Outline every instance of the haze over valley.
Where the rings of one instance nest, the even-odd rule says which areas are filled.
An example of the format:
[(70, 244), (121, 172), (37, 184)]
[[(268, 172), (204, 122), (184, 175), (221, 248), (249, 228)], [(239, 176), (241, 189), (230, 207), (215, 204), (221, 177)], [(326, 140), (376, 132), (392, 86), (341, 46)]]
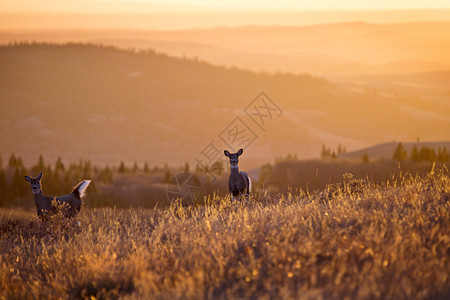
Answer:
[[(305, 158), (318, 157), (323, 144), (336, 148), (340, 144), (352, 150), (387, 141), (443, 140), (448, 138), (450, 108), (448, 104), (448, 71), (405, 75), (390, 75), (397, 78), (386, 85), (382, 80), (390, 78), (373, 75), (378, 81), (364, 77), (338, 82), (308, 75), (258, 73), (241, 69), (221, 67), (197, 60), (176, 58), (150, 51), (139, 52), (92, 45), (74, 44), (18, 44), (0, 47), (0, 83), (2, 107), (1, 122), (2, 155), (6, 156), (14, 152), (23, 156), (26, 161), (34, 162), (39, 154), (49, 157), (63, 156), (72, 161), (81, 157), (101, 163), (113, 163), (121, 160), (179, 165), (193, 160), (212, 140), (219, 149), (228, 146), (218, 137), (236, 117), (240, 117), (258, 137), (248, 148), (249, 156), (244, 163), (255, 168), (262, 162), (290, 154)], [(268, 120), (263, 131), (243, 111), (262, 91), (280, 107), (283, 113)], [(419, 78), (422, 84), (414, 84)]]

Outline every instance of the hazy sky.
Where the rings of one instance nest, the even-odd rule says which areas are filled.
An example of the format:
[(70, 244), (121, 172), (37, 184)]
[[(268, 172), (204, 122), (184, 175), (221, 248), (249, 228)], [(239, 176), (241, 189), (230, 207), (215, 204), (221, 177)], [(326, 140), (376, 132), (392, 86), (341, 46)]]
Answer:
[(110, 12), (130, 12), (155, 11), (164, 11), (171, 12), (183, 10), (227, 10), (231, 11), (266, 10), (287, 10), (371, 10), (402, 9), (421, 9), (450, 8), (450, 0), (398, 0), (394, 1), (390, 0), (368, 0), (364, 1), (358, 0), (304, 0), (300, 1), (292, 0), (226, 0), (228, 1), (196, 0), (185, 1), (177, 0), (70, 0), (0, 0), (0, 12)]
[(278, 25), (295, 26), (320, 23), (361, 21), (382, 23), (391, 22), (436, 21), (445, 21), (450, 20), (450, 0), (330, 0), (193, 0), (189, 1), (173, 0), (0, 0), (0, 30), (12, 30), (82, 28), (123, 28), (164, 30), (221, 26), (265, 25)]

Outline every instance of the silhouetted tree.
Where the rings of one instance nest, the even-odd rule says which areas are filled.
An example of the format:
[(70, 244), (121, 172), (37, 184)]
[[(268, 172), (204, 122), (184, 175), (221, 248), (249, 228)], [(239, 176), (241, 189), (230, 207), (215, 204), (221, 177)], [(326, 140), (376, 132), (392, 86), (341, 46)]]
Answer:
[(437, 155), (436, 157), (436, 153), (434, 149), (424, 146), (423, 146), (420, 151), (419, 154), (419, 161), (428, 161), (432, 162), (436, 161)]
[(438, 161), (439, 161), (444, 163), (449, 161), (449, 154), (445, 146), (444, 148), (439, 147), (438, 152)]
[(9, 159), (8, 164), (9, 167), (15, 168), (17, 163), (17, 158), (16, 158), (14, 153), (12, 153)]
[(365, 155), (362, 155), (362, 159), (364, 163), (368, 163), (369, 161), (369, 157), (367, 153), (363, 154)]
[(331, 158), (335, 159), (336, 157), (337, 159), (337, 156), (334, 150), (331, 155)]
[(113, 173), (111, 169), (107, 166), (101, 170), (98, 176), (98, 180), (101, 182), (106, 183), (112, 183), (113, 179)]
[(420, 157), (419, 152), (416, 145), (415, 144), (411, 151), (411, 155), (410, 157), (412, 161), (418, 162), (420, 161)]
[(395, 151), (394, 152), (393, 156), (393, 160), (400, 161), (404, 161), (407, 157), (407, 153), (402, 144), (403, 143), (399, 143)]
[(27, 185), (24, 179), (25, 174), (26, 176), (26, 172), (25, 168), (17, 167), (16, 166), (14, 173), (11, 185), (11, 190), (13, 198), (16, 197), (22, 197), (26, 195), (26, 186), (30, 186), (28, 185)]
[(61, 186), (62, 184), (62, 189), (65, 191), (70, 191), (73, 187), (73, 181), (69, 172), (65, 172), (64, 177), (63, 175)]
[(123, 173), (127, 172), (127, 170), (123, 161), (122, 160), (117, 171), (119, 173)]
[(324, 145), (322, 145), (321, 158), (326, 158), (331, 156), (331, 150), (330, 148), (326, 148), (326, 146)]
[(12, 168), (25, 168), (23, 161), (21, 157), (16, 157), (14, 153), (12, 153), (9, 159), (8, 166)]
[(62, 161), (61, 157), (58, 157), (56, 162), (55, 165), (55, 172), (59, 172), (59, 171), (63, 172), (65, 171), (65, 167)]
[(187, 161), (184, 166), (184, 173), (189, 173), (190, 169), (189, 163)]
[(150, 170), (149, 166), (147, 162), (145, 162), (144, 165), (143, 169), (144, 173), (149, 173), (150, 171)]
[(263, 185), (265, 185), (272, 176), (273, 171), (273, 167), (269, 162), (261, 167), (261, 171), (259, 177), (259, 182)]
[(172, 178), (172, 176), (170, 170), (167, 170), (164, 175), (162, 181), (162, 183), (169, 183)]
[(42, 171), (42, 172), (47, 173), (45, 162), (42, 154), (41, 153), (38, 159), (38, 163), (37, 161), (36, 165), (32, 166), (31, 170), (36, 174), (37, 174)]
[(4, 206), (8, 198), (9, 194), (9, 187), (5, 172), (4, 171), (2, 168), (0, 171), (0, 206)]
[(83, 164), (83, 172), (82, 177), (84, 178), (88, 178), (88, 179), (92, 177), (92, 166), (90, 161), (89, 160), (85, 160)]
[(132, 173), (137, 173), (138, 170), (138, 166), (136, 162), (135, 161), (131, 170)]

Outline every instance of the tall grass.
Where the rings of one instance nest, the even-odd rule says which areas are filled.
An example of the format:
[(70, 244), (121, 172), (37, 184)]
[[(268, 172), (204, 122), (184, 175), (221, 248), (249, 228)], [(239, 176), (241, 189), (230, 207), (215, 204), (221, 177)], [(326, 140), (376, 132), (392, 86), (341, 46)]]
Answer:
[(369, 299), (373, 298), (394, 299), (448, 299), (450, 295), (450, 179), (448, 170), (442, 169), (430, 173), (422, 178), (401, 175), (384, 184), (376, 184), (347, 175), (341, 183), (328, 186), (320, 192), (276, 195), (257, 195), (247, 203), (231, 204), (229, 198), (214, 197), (206, 199), (204, 206), (186, 207), (176, 204), (165, 210), (84, 209), (75, 221), (57, 221), (44, 225), (33, 214), (3, 211), (0, 221), (0, 297), (8, 299), (45, 298), (90, 298), (217, 299), (305, 299), (338, 298)]

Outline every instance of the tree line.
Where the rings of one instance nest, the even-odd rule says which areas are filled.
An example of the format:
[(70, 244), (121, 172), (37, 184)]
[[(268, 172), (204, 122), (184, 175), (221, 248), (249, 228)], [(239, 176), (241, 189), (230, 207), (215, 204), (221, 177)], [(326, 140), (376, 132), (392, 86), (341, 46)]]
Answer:
[(450, 154), (446, 147), (439, 147), (437, 151), (433, 148), (427, 146), (423, 146), (419, 149), (416, 144), (412, 149), (409, 156), (401, 141), (397, 146), (393, 154), (392, 159), (398, 161), (404, 161), (409, 159), (414, 162), (438, 162), (445, 163), (449, 162), (450, 158)]
[[(15, 206), (28, 207), (33, 207), (34, 203), (29, 184), (24, 179), (25, 174), (34, 177), (40, 172), (43, 171), (43, 190), (45, 194), (51, 196), (69, 194), (75, 185), (83, 179), (93, 179), (89, 187), (90, 205), (101, 206), (111, 206), (128, 207), (132, 205), (137, 205), (149, 207), (154, 207), (156, 202), (165, 196), (164, 184), (173, 183), (173, 176), (179, 173), (193, 173), (214, 190), (219, 189), (219, 185), (224, 185), (220, 179), (224, 176), (226, 168), (224, 163), (220, 161), (210, 166), (198, 165), (192, 169), (188, 162), (177, 168), (170, 167), (166, 164), (152, 167), (146, 162), (139, 165), (135, 162), (128, 166), (123, 160), (117, 165), (110, 165), (100, 166), (94, 165), (88, 160), (80, 160), (66, 165), (59, 156), (54, 164), (48, 163), (41, 154), (36, 163), (30, 167), (26, 167), (22, 158), (12, 153), (5, 162), (0, 155), (0, 207), (11, 207)], [(154, 183), (157, 188), (151, 188)], [(210, 190), (205, 187), (205, 193)]]
[(129, 168), (123, 161), (117, 166), (95, 166), (88, 160), (80, 160), (76, 162), (68, 164), (64, 164), (60, 156), (53, 165), (46, 162), (43, 156), (40, 155), (37, 162), (27, 169), (21, 157), (13, 154), (5, 162), (0, 155), (0, 207), (18, 205), (29, 206), (31, 194), (29, 185), (24, 179), (24, 175), (35, 176), (42, 171), (44, 180), (43, 187), (44, 193), (48, 195), (63, 195), (69, 193), (77, 183), (83, 179), (94, 179), (89, 188), (89, 194), (99, 194), (96, 183), (107, 184), (112, 184), (115, 174), (153, 174), (163, 172), (170, 173), (166, 164), (163, 168), (154, 167), (152, 169), (146, 161), (141, 168), (136, 162)]

